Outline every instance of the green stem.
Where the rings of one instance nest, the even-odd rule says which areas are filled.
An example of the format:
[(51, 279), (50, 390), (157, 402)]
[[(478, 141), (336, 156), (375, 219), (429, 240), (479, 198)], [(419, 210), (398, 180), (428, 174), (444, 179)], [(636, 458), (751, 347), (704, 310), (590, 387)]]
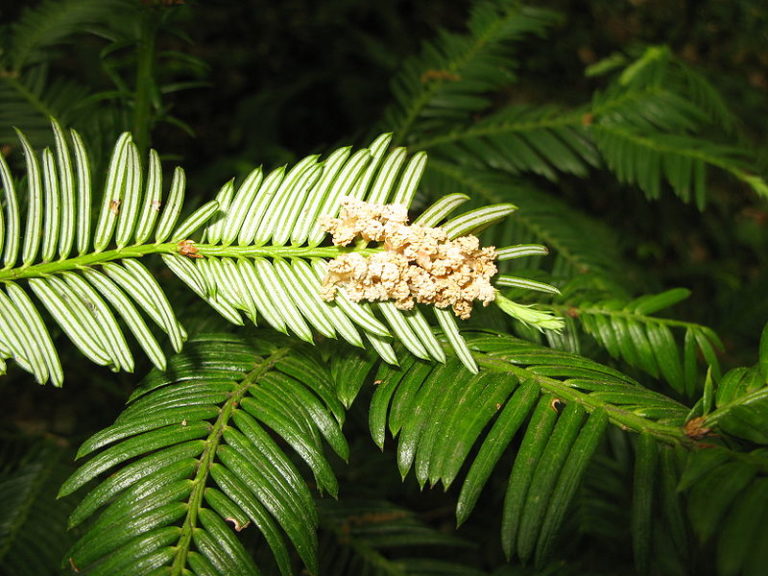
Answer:
[(377, 248), (321, 247), (289, 246), (225, 246), (209, 244), (191, 244), (187, 246), (183, 243), (169, 242), (157, 244), (137, 245), (114, 249), (51, 262), (46, 262), (15, 268), (0, 270), (0, 282), (14, 281), (23, 279), (48, 276), (66, 271), (70, 271), (103, 264), (112, 261), (125, 258), (138, 258), (152, 254), (178, 254), (190, 246), (194, 254), (192, 258), (209, 256), (213, 257), (244, 258), (333, 258), (352, 251), (367, 256), (382, 250)]
[(206, 256), (241, 258), (267, 257), (272, 258), (334, 258), (344, 253), (355, 252), (367, 256), (383, 250), (382, 248), (356, 248), (331, 246), (325, 247), (277, 246), (227, 246), (198, 244), (196, 247), (199, 254)]
[(0, 78), (25, 99), (33, 109), (40, 113), (43, 117), (47, 119), (56, 115), (46, 104), (45, 102), (27, 88), (23, 83), (19, 81), (17, 73), (2, 69), (0, 72)]
[(691, 442), (685, 434), (682, 426), (665, 424), (651, 420), (608, 402), (595, 398), (591, 394), (583, 392), (559, 380), (534, 373), (523, 367), (512, 364), (503, 359), (486, 356), (478, 357), (478, 363), (491, 370), (512, 373), (521, 380), (528, 381), (533, 381), (543, 390), (566, 402), (574, 402), (580, 404), (590, 413), (599, 408), (604, 410), (612, 423), (622, 428), (648, 434), (663, 442), (673, 444), (686, 444)]
[(620, 309), (614, 310), (596, 307), (582, 307), (575, 305), (568, 305), (548, 304), (549, 307), (562, 315), (577, 313), (575, 314), (598, 315), (623, 318), (648, 324), (659, 324), (672, 327), (708, 331), (707, 327), (695, 323), (666, 318), (645, 315), (630, 311)]
[(758, 403), (761, 403), (768, 399), (768, 387), (764, 387), (738, 398), (733, 402), (720, 407), (705, 416), (704, 426), (709, 427), (713, 427), (717, 425), (722, 418), (728, 416), (732, 410)]
[(269, 357), (257, 365), (255, 369), (248, 373), (238, 385), (234, 388), (219, 414), (206, 441), (206, 446), (202, 454), (193, 482), (193, 488), (188, 500), (188, 511), (182, 526), (180, 538), (176, 550), (176, 554), (170, 573), (175, 576), (184, 574), (186, 570), (187, 556), (190, 550), (199, 510), (202, 506), (207, 481), (224, 431), (243, 397), (251, 386), (255, 384), (263, 375), (273, 369), (274, 365), (288, 353), (288, 347), (275, 352)]
[[(399, 127), (394, 130), (393, 147), (401, 144), (424, 109), (443, 85), (444, 80), (436, 80), (429, 83), (412, 104)], [(468, 63), (472, 61), (485, 46), (492, 43), (496, 31), (503, 28), (507, 23), (508, 19), (516, 15), (515, 11), (509, 11), (505, 17), (500, 18), (486, 30), (484, 36), (476, 37), (474, 42), (464, 54), (449, 63), (445, 70), (452, 73), (459, 73)]]
[(8, 269), (0, 271), (0, 282), (5, 282), (37, 277), (43, 277), (63, 272), (101, 264), (123, 258), (135, 258), (154, 253), (171, 253), (178, 252), (179, 246), (175, 243), (168, 243), (164, 244), (144, 245), (133, 246), (88, 254), (77, 257)]
[(155, 88), (154, 70), (156, 41), (158, 26), (158, 15), (154, 9), (150, 8), (143, 11), (137, 44), (137, 59), (132, 130), (134, 141), (138, 148), (140, 155), (144, 155), (150, 144), (151, 112), (152, 94)]
[(700, 149), (692, 147), (685, 148), (678, 145), (665, 143), (663, 139), (654, 139), (644, 134), (627, 130), (625, 125), (600, 124), (595, 126), (595, 129), (618, 136), (636, 145), (650, 149), (660, 154), (676, 155), (690, 158), (719, 168), (730, 173), (743, 180), (750, 175), (735, 166), (733, 162), (723, 157), (710, 154)]
[(583, 127), (582, 118), (587, 109), (573, 111), (557, 116), (551, 116), (531, 121), (513, 122), (494, 124), (479, 127), (474, 126), (462, 131), (455, 131), (428, 139), (420, 142), (418, 141), (410, 145), (414, 149), (427, 150), (436, 146), (451, 144), (469, 139), (486, 137), (512, 133), (524, 133), (539, 130), (548, 130), (567, 127)]

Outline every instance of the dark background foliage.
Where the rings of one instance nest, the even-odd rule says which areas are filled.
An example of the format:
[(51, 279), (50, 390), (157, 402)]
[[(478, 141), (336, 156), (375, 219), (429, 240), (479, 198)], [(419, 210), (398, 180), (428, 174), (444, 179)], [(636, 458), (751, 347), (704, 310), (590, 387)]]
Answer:
[[(199, 204), (211, 198), (222, 182), (262, 164), (269, 168), (349, 142), (364, 143), (391, 98), (388, 82), (400, 65), (439, 29), (462, 31), (470, 3), (462, 0), (369, 2), (350, 0), (265, 2), (126, 1), (126, 13), (101, 17), (43, 57), (48, 78), (65, 78), (81, 86), (86, 97), (70, 104), (68, 122), (94, 141), (111, 143), (119, 131), (134, 128), (138, 120), (147, 132), (145, 142), (188, 170), (188, 201)], [(622, 186), (607, 174), (595, 172), (589, 180), (566, 176), (556, 183), (541, 181), (540, 186), (620, 231), (621, 249), (640, 294), (681, 286), (693, 289), (693, 296), (674, 311), (682, 318), (713, 327), (724, 339), (723, 364), (727, 367), (752, 362), (768, 311), (768, 220), (765, 202), (733, 179), (715, 174), (709, 182), (709, 204), (703, 212), (668, 193), (649, 203), (638, 189)], [(760, 168), (768, 167), (766, 102), (768, 98), (768, 7), (762, 0), (633, 0), (619, 3), (610, 0), (549, 0), (538, 3), (562, 12), (563, 18), (546, 39), (529, 38), (519, 47), (519, 82), (498, 96), (500, 106), (508, 102), (570, 105), (588, 101), (604, 79), (585, 76), (584, 69), (618, 51), (640, 53), (643, 45), (666, 44), (686, 62), (699, 68), (723, 93), (737, 119), (733, 138), (755, 151)], [(112, 422), (137, 378), (94, 368), (75, 354), (61, 357), (69, 380), (62, 390), (31, 388), (27, 375), (14, 367), (0, 382), (0, 402), (4, 407), (3, 434), (15, 437), (18, 431), (69, 452), (89, 433)], [(433, 528), (453, 526), (453, 494), (421, 493), (411, 476), (403, 486), (393, 470), (391, 454), (381, 456), (364, 435), (367, 414), (353, 409), (348, 426), (363, 431), (352, 448), (351, 466), (339, 466), (338, 474), (348, 493), (361, 498), (389, 498), (416, 512)], [(565, 544), (565, 555), (579, 555), (602, 574), (632, 563), (624, 548), (611, 545), (622, 536), (597, 527), (582, 540)], [(466, 554), (486, 570), (503, 563), (490, 520), (480, 511), (460, 534), (480, 545)], [(135, 71), (143, 19), (151, 20), (158, 31), (150, 81), (136, 80)], [(6, 52), (12, 26), (34, 2), (0, 1), (0, 42)], [(190, 333), (222, 326), (208, 309), (185, 323)], [(499, 503), (491, 486), (478, 506), (481, 511), (493, 511)], [(612, 438), (610, 449), (618, 462), (629, 449), (620, 437)], [(630, 483), (625, 470), (612, 469), (618, 483)], [(585, 491), (610, 491), (609, 487), (587, 484)], [(374, 485), (359, 486), (359, 478), (376, 478)], [(13, 142), (3, 131), (4, 154)], [(177, 306), (203, 306), (190, 298)], [(144, 374), (149, 366), (138, 364), (136, 374)], [(613, 465), (598, 459), (592, 467)], [(524, 574), (510, 569), (499, 574)], [(618, 527), (627, 519), (615, 518)]]

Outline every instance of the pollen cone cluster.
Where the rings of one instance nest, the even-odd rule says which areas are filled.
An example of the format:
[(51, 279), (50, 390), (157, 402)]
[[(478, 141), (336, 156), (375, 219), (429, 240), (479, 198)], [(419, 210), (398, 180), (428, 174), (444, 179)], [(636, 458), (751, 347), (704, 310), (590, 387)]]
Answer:
[(443, 229), (416, 225), (408, 225), (407, 208), (400, 205), (377, 205), (346, 197), (338, 218), (323, 217), (320, 223), (326, 231), (332, 233), (333, 244), (345, 246), (357, 238), (372, 242), (380, 242), (384, 250), (367, 257), (355, 252), (340, 255), (329, 262), (328, 273), (323, 283), (320, 295), (326, 300), (333, 300), (338, 288), (342, 288), (352, 301), (378, 301), (393, 300), (398, 309), (409, 310), (418, 302), (444, 308), (451, 307), (457, 317), (465, 319), (470, 317), (474, 301), (478, 300), (487, 306), (495, 297), (495, 291), (489, 280), (497, 271), (495, 264), (496, 250), (492, 247), (481, 248), (477, 236), (467, 235), (450, 241)]

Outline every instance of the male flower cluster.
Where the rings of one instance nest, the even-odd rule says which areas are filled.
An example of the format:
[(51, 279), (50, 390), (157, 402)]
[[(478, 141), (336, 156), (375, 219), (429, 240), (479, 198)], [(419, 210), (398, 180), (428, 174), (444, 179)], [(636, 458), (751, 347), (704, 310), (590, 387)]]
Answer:
[(463, 319), (470, 317), (474, 301), (479, 300), (486, 306), (495, 299), (495, 290), (489, 280), (498, 271), (495, 265), (496, 251), (493, 247), (481, 248), (477, 236), (467, 235), (450, 241), (443, 229), (417, 225), (408, 225), (407, 208), (401, 205), (377, 205), (351, 198), (344, 198), (339, 218), (323, 217), (320, 221), (321, 226), (331, 234), (334, 245), (347, 245), (357, 238), (381, 243), (384, 250), (367, 257), (354, 252), (341, 255), (331, 260), (321, 290), (322, 299), (333, 300), (338, 288), (342, 288), (352, 301), (375, 301), (394, 300), (396, 308), (411, 310), (416, 302), (443, 308), (451, 307), (456, 315)]

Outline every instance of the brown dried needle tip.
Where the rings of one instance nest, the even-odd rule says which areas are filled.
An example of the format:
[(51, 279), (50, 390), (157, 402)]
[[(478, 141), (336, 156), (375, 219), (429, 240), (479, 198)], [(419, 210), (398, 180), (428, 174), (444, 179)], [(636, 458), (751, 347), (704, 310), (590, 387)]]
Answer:
[(468, 235), (450, 241), (443, 229), (416, 225), (407, 225), (407, 208), (401, 205), (377, 205), (346, 197), (342, 202), (339, 218), (323, 217), (320, 222), (322, 228), (331, 233), (334, 245), (347, 245), (359, 237), (367, 241), (381, 242), (384, 250), (367, 258), (358, 253), (344, 254), (330, 261), (327, 275), (322, 285), (321, 296), (326, 300), (333, 300), (338, 288), (343, 288), (352, 301), (381, 301), (394, 299), (396, 307), (405, 310), (412, 309), (415, 303), (429, 304), (442, 308), (451, 307), (456, 315), (463, 319), (470, 317), (474, 301), (478, 300), (487, 306), (495, 297), (495, 290), (489, 280), (498, 271), (495, 265), (496, 251), (494, 247), (481, 248), (477, 237)]

